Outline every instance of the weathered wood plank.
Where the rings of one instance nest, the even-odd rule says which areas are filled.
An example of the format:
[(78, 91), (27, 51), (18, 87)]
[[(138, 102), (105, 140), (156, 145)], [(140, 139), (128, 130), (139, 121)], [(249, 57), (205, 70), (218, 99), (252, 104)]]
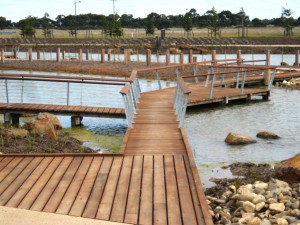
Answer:
[(44, 172), (39, 178), (34, 185), (26, 195), (18, 206), (18, 208), (26, 209), (30, 209), (30, 208), (41, 192), (53, 174), (59, 166), (63, 159), (63, 157), (55, 157), (53, 160)]
[(113, 157), (105, 157), (101, 165), (100, 170), (97, 175), (97, 177), (90, 195), (85, 209), (82, 215), (84, 217), (90, 218), (94, 218), (96, 217), (99, 206), (104, 190), (111, 167), (113, 161)]
[(134, 159), (131, 177), (129, 190), (128, 191), (128, 198), (125, 217), (124, 222), (127, 223), (137, 224), (138, 222), (140, 205), (141, 185), (142, 176), (143, 160), (143, 156), (135, 156)]
[(98, 211), (96, 217), (98, 219), (105, 220), (109, 220), (114, 199), (116, 191), (116, 188), (119, 180), (120, 172), (123, 160), (123, 157), (115, 157), (113, 161), (113, 165), (112, 165), (104, 192), (103, 197), (101, 200)]
[(167, 207), (166, 196), (165, 189), (166, 191), (165, 182), (165, 175), (163, 157), (162, 155), (155, 155), (154, 158), (154, 224), (167, 224)]
[(9, 160), (9, 164), (5, 164), (7, 165), (1, 170), (0, 175), (0, 181), (1, 183), (3, 179), (14, 169), (15, 169), (15, 167), (25, 158), (21, 157), (15, 157), (17, 158), (13, 158), (10, 162)]
[(50, 198), (52, 194), (55, 190), (61, 179), (71, 163), (73, 159), (73, 157), (65, 157), (58, 168), (56, 168), (56, 170), (49, 181), (38, 196), (33, 204), (30, 209), (33, 210), (38, 211), (42, 211)]
[(24, 183), (17, 191), (7, 203), (6, 206), (11, 207), (17, 207), (36, 182), (39, 178), (45, 171), (46, 169), (52, 161), (53, 159), (53, 157), (45, 157), (39, 165), (39, 166), (36, 167), (34, 171), (28, 178)]
[(61, 179), (55, 190), (52, 194), (47, 203), (43, 209), (44, 212), (47, 212), (54, 213), (57, 209), (63, 197), (70, 185), (74, 177), (74, 176), (78, 169), (83, 159), (83, 157), (75, 157), (72, 161), (64, 175)]
[(111, 221), (122, 222), (124, 221), (124, 217), (125, 213), (128, 194), (129, 185), (130, 181), (132, 168), (133, 158), (132, 156), (125, 156), (124, 158), (119, 180), (116, 193), (115, 196), (111, 214), (110, 219)]
[(78, 193), (75, 201), (69, 213), (69, 215), (76, 216), (80, 216), (82, 215), (89, 198), (89, 197), (92, 192), (93, 187), (97, 177), (101, 165), (103, 161), (103, 157), (94, 157), (88, 172), (85, 178), (84, 179), (83, 184), (80, 188), (79, 193)]

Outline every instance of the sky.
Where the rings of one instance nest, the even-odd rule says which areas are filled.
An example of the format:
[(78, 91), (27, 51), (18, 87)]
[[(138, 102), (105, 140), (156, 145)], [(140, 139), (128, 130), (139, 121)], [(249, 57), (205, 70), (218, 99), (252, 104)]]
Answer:
[[(90, 13), (108, 15), (113, 13), (113, 2), (115, 5), (115, 12), (120, 15), (125, 14), (132, 14), (134, 18), (144, 18), (152, 12), (168, 15), (175, 15), (184, 14), (192, 8), (196, 9), (197, 13), (203, 15), (206, 11), (215, 7), (216, 11), (220, 12), (227, 9), (233, 13), (238, 13), (242, 7), (246, 13), (251, 18), (268, 19), (277, 18), (281, 16), (282, 7), (290, 9), (295, 13), (291, 15), (295, 18), (300, 17), (300, 5), (299, 0), (149, 0), (145, 1), (139, 0), (83, 0), (76, 0), (76, 7), (77, 15)], [(0, 16), (4, 17), (8, 20), (15, 22), (25, 18), (29, 15), (40, 18), (44, 16), (45, 12), (49, 14), (51, 19), (55, 19), (57, 15), (75, 15), (75, 0), (0, 0)]]

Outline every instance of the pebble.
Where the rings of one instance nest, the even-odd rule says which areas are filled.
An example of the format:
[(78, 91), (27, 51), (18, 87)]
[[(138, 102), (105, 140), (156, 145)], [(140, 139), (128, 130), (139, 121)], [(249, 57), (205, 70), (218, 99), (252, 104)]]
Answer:
[(232, 185), (227, 188), (220, 199), (212, 196), (207, 196), (208, 202), (211, 210), (213, 210), (213, 220), (214, 224), (227, 224), (236, 225), (240, 224), (255, 225), (300, 225), (300, 219), (299, 198), (300, 194), (299, 189), (300, 185), (290, 187), (286, 182), (274, 179), (271, 179), (268, 183), (264, 182), (256, 182), (252, 184), (245, 185), (238, 188)]

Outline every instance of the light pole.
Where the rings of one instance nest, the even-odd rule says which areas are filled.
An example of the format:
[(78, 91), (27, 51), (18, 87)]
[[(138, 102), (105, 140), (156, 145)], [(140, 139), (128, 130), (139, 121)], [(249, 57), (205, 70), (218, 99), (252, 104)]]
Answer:
[(113, 3), (113, 17), (115, 23), (115, 1), (118, 1), (116, 0), (111, 0)]
[(77, 39), (77, 21), (76, 17), (77, 11), (77, 3), (81, 3), (81, 1), (78, 1), (74, 0), (75, 12), (75, 36)]

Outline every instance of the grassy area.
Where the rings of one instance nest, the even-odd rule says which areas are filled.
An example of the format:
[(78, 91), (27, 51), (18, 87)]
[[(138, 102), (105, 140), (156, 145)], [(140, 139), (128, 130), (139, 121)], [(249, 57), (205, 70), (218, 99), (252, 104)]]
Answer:
[[(246, 31), (248, 37), (283, 37), (283, 27), (249, 27)], [(78, 30), (78, 38), (105, 38), (101, 30)], [(147, 37), (144, 29), (132, 29), (124, 28), (124, 38), (143, 38)], [(1, 30), (0, 34), (0, 38), (20, 38), (20, 30), (16, 29), (7, 29), (5, 30)], [(166, 31), (166, 37), (184, 37), (187, 35), (182, 28), (172, 28), (167, 30)], [(237, 28), (222, 28), (221, 33), (221, 37), (239, 37)], [(194, 28), (192, 33), (189, 37), (208, 37), (208, 32), (207, 28)], [(69, 30), (60, 30), (54, 29), (53, 32), (54, 38), (73, 38), (69, 34)], [(296, 27), (293, 29), (294, 37), (300, 37), (300, 27)], [(42, 29), (36, 29), (36, 38), (43, 38)], [(160, 32), (161, 31), (157, 30), (153, 36), (160, 36)]]

